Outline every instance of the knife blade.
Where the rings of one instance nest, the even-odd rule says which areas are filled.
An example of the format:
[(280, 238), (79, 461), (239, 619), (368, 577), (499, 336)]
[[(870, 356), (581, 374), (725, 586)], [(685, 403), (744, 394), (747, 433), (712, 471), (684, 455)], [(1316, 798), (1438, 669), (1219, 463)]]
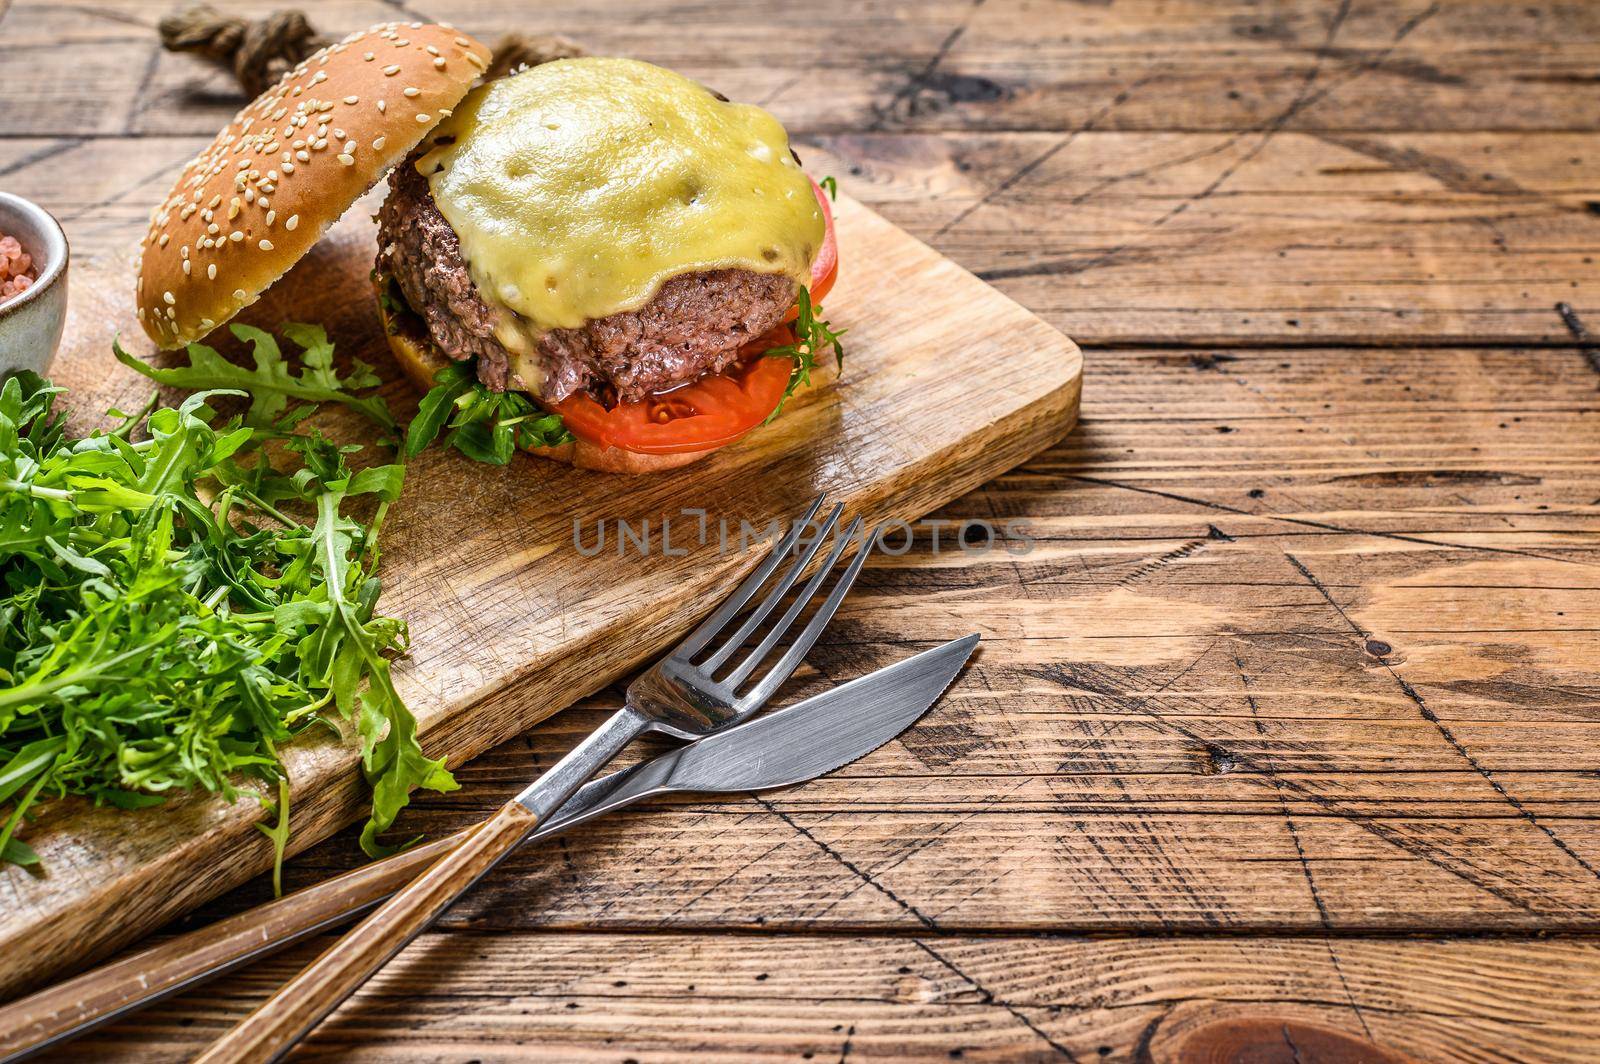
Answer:
[[(730, 793), (761, 791), (803, 782), (838, 769), (882, 746), (924, 715), (954, 679), (980, 639), (974, 634), (936, 647), (786, 707), (588, 783), (525, 841), (545, 838), (649, 798), (681, 792)], [(383, 871), (403, 867), (414, 876), (467, 831), (371, 864), (88, 972), (0, 1008), (0, 1064), (10, 1064), (349, 919), (405, 885), (409, 877)], [(310, 920), (296, 914), (316, 912)]]

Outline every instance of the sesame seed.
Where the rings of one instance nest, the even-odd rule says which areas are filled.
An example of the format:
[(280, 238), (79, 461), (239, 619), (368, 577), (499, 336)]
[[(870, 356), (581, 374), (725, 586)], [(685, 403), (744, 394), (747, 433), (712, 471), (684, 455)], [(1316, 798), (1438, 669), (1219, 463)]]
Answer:
[(352, 140), (347, 140), (343, 149), (346, 154), (353, 153), (357, 148), (356, 142)]
[(300, 150), (296, 154), (297, 159), (302, 162), (309, 162), (310, 156), (308, 152), (304, 150)]
[(211, 280), (215, 280), (217, 273), (217, 267), (214, 262), (207, 265), (207, 277)]
[(439, 56), (440, 53), (437, 47), (429, 44), (425, 49), (427, 53), (433, 56)]
[(236, 168), (242, 170), (248, 168), (253, 160), (246, 158), (239, 161)]
[(380, 136), (374, 140), (372, 146), (375, 151), (382, 151), (386, 142), (386, 137)]
[(270, 228), (274, 223), (276, 215), (275, 210), (268, 210), (265, 217), (265, 224)]
[(352, 166), (355, 160), (352, 156), (346, 153), (342, 153), (337, 156), (338, 161), (343, 165), (348, 166)]
[(263, 239), (259, 241), (258, 247), (261, 251), (269, 251), (273, 250), (273, 244), (268, 239)]
[(172, 292), (169, 290), (163, 292), (163, 299), (166, 304), (171, 305), (175, 305), (175, 298)]
[(326, 137), (319, 137), (310, 147), (314, 150), (322, 150), (326, 148), (328, 142)]
[(334, 138), (338, 140), (346, 140), (347, 138), (346, 134), (342, 129), (335, 127), (333, 130)]
[(285, 225), (286, 230), (292, 231), (297, 227), (299, 219), (297, 214), (292, 215), (286, 220)]
[(401, 68), (398, 64), (392, 64), (383, 68), (383, 73), (387, 76), (392, 76), (400, 72)]
[(234, 242), (241, 242), (244, 238), (243, 231), (235, 230), (229, 234), (229, 239)]
[(425, 113), (419, 113), (414, 117), (418, 123), (425, 124), (432, 122), (433, 120), (431, 116)]
[(213, 209), (221, 203), (221, 195), (219, 194), (212, 197), (212, 198), (207, 204), (207, 209)]
[(188, 259), (183, 259), (181, 266), (182, 270), (185, 275), (190, 275), (192, 268), (192, 261)]
[(486, 62), (474, 52), (469, 51), (465, 53), (465, 57), (472, 65), (480, 70), (486, 69)]
[(403, 90), (403, 94), (408, 97), (413, 98), (420, 95), (420, 89), (408, 86)]
[(359, 102), (359, 97), (355, 95), (349, 95), (344, 98), (343, 102), (348, 105), (353, 105)]
[(383, 99), (378, 100), (376, 105), (379, 112), (383, 114), (386, 110), (386, 103)]
[(457, 37), (453, 40), (455, 44), (463, 48), (470, 48), (470, 41), (463, 37)]
[(282, 169), (285, 175), (294, 173), (294, 164), (286, 158), (282, 165)]
[(248, 294), (242, 289), (235, 289), (233, 293), (233, 298), (237, 301), (242, 301), (248, 298)]
[(231, 220), (237, 217), (241, 209), (241, 202), (239, 197), (234, 197), (230, 202), (228, 214), (228, 219)]
[(363, 54), (363, 59), (369, 62), (375, 60), (375, 53), (368, 51)]
[(220, 231), (220, 226), (216, 223), (212, 223), (207, 226), (207, 233), (213, 236), (217, 235)]
[(159, 239), (158, 243), (160, 247), (165, 248), (168, 244), (170, 239), (168, 233), (162, 233)]
[(183, 245), (180, 250), (181, 257), (184, 259), (188, 259), (190, 255), (190, 250), (188, 245)]
[(258, 202), (259, 207), (264, 210), (268, 208), (270, 204), (269, 198), (267, 196), (263, 195), (259, 197)]

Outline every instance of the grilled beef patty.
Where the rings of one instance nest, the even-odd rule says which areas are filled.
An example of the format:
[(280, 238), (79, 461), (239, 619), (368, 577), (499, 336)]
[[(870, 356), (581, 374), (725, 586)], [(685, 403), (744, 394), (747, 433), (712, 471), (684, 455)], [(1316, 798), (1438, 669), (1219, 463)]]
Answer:
[[(668, 280), (643, 308), (590, 321), (580, 328), (552, 330), (541, 338), (537, 353), (545, 374), (540, 396), (555, 403), (580, 390), (627, 403), (725, 369), (735, 358), (740, 347), (780, 323), (798, 295), (789, 277), (736, 269), (686, 273)], [(509, 354), (493, 334), (497, 311), (484, 302), (468, 272), (457, 236), (434, 202), (426, 179), (416, 171), (413, 158), (396, 167), (389, 176), (391, 191), (380, 211), (378, 270), (394, 277), (412, 309), (423, 318), (434, 343), (453, 360), (477, 357), (478, 378), (490, 389), (503, 392), (508, 386)]]

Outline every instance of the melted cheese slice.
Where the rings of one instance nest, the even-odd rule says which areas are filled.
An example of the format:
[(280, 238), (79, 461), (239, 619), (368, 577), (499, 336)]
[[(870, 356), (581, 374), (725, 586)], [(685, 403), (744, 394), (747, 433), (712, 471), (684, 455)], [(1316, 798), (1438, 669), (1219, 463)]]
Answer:
[[(418, 162), (441, 212), (457, 233), (474, 282), (487, 302), (515, 312), (501, 315), (500, 340), (515, 354), (530, 356), (542, 332), (644, 307), (664, 281), (682, 273), (732, 267), (788, 276), (808, 284), (810, 262), (823, 241), (825, 225), (808, 180), (791, 157), (786, 130), (759, 107), (725, 102), (691, 79), (640, 61), (610, 58), (581, 58), (547, 63), (475, 89), (433, 133), (433, 147)], [(530, 376), (532, 358), (516, 358), (520, 376)]]

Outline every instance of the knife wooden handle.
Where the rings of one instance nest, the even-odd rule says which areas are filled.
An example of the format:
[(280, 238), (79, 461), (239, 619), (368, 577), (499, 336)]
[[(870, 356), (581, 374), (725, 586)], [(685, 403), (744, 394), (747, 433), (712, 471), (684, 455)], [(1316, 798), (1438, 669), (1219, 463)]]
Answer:
[(392, 894), (466, 839), (474, 829), (467, 829), (361, 867), (89, 971), (0, 1008), (0, 1058), (35, 1050), (69, 1033), (79, 1033), (125, 1011), (129, 1011), (333, 925)]
[(199, 1057), (197, 1063), (268, 1062), (284, 1053), (447, 908), (461, 894), (508, 853), (536, 826), (536, 815), (514, 800), (469, 834), (458, 846), (441, 856), (413, 882), (392, 897)]

